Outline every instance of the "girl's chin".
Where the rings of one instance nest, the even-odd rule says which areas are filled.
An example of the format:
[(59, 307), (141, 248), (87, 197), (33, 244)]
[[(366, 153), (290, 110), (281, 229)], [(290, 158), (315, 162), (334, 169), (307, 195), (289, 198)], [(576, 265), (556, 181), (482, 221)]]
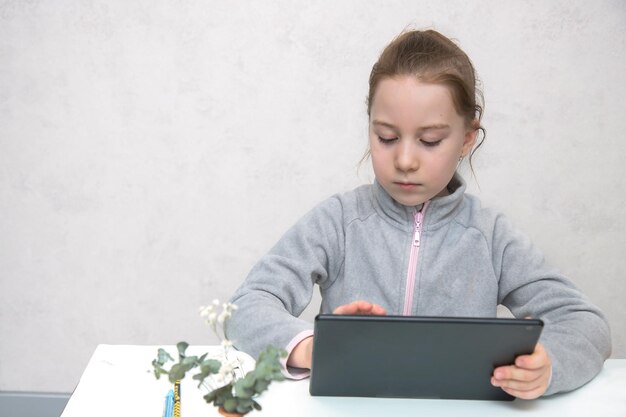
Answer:
[(427, 200), (422, 197), (414, 196), (398, 195), (395, 193), (390, 196), (397, 202), (402, 205), (407, 206), (417, 206), (422, 204)]

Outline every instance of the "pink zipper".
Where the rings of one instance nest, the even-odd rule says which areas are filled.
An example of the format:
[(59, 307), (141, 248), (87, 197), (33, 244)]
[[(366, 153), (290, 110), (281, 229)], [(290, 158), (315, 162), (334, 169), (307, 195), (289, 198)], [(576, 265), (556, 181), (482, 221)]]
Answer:
[(409, 265), (407, 274), (404, 306), (403, 313), (405, 316), (410, 315), (413, 302), (413, 297), (415, 285), (415, 281), (416, 267), (419, 254), (421, 233), (424, 215), (430, 201), (426, 201), (423, 205), (421, 211), (414, 211), (414, 234), (410, 252)]

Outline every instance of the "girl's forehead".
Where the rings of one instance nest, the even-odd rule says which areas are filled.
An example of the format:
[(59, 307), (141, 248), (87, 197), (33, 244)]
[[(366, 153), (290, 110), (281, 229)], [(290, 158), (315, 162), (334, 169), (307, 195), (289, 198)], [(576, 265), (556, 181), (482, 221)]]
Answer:
[(457, 114), (450, 91), (445, 85), (421, 82), (414, 77), (404, 76), (402, 77), (386, 78), (380, 81), (373, 98), (371, 110), (371, 119), (386, 122), (397, 126), (404, 125), (434, 125), (441, 124), (454, 125), (463, 123), (463, 118)]

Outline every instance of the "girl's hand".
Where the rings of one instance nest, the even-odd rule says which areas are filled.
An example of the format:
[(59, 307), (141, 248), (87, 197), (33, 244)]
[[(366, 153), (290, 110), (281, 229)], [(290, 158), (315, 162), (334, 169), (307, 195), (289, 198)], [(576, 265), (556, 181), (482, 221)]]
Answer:
[(287, 363), (288, 366), (300, 368), (311, 369), (312, 359), (313, 335), (304, 339), (295, 346), (288, 358)]
[(502, 388), (504, 391), (513, 396), (524, 399), (533, 399), (537, 398), (546, 392), (550, 381), (551, 373), (551, 361), (544, 347), (538, 342), (533, 353), (529, 355), (522, 355), (517, 357), (514, 365), (506, 366), (502, 366), (495, 369), (491, 381), (492, 385)]
[(385, 309), (379, 305), (368, 302), (363, 300), (359, 300), (348, 304), (337, 307), (333, 312), (333, 314), (356, 315), (386, 315)]
[[(307, 337), (297, 344), (289, 356), (287, 362), (288, 366), (310, 369), (312, 361), (312, 355), (313, 337)], [(379, 305), (360, 300), (336, 308), (332, 314), (370, 315), (385, 315), (386, 313), (385, 309)]]

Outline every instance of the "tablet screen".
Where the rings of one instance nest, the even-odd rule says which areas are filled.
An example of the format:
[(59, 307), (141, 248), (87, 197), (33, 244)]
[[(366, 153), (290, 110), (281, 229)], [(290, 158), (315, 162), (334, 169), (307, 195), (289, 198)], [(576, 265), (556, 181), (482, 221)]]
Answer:
[(416, 398), (510, 400), (514, 398), (489, 383), (494, 367), (513, 363), (518, 355), (532, 353), (541, 333), (543, 321), (534, 319), (442, 317), (385, 316), (318, 315), (315, 320), (315, 332), (310, 387), (310, 395)]

